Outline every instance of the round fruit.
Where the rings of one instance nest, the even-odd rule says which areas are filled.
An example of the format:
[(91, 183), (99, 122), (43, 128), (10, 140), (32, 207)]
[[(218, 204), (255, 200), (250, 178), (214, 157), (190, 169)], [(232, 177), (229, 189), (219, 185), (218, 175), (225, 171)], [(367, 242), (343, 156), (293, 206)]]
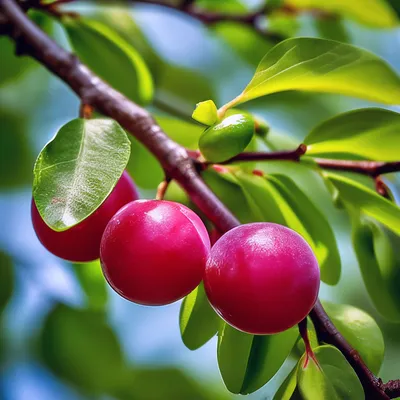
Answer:
[(301, 236), (289, 228), (274, 223), (250, 223), (233, 229), (221, 237), (212, 248), (207, 264), (204, 280), (205, 288), (209, 301), (218, 314), (228, 323), (239, 330), (253, 334), (274, 334), (285, 330), (297, 324), (307, 316), (317, 299), (320, 281), (320, 274), (318, 264), (311, 248)]
[(181, 204), (168, 201), (156, 200), (139, 200), (126, 205), (111, 219), (104, 232), (101, 243), (100, 256), (103, 272), (108, 282), (115, 291), (128, 300), (145, 305), (163, 305), (171, 303), (182, 298), (196, 288), (203, 278), (206, 263), (210, 248), (210, 243), (207, 231), (200, 218), (192, 211)]
[(248, 145), (253, 137), (255, 126), (254, 119), (248, 113), (238, 113), (227, 117), (218, 123), (206, 129), (200, 137), (199, 142), (199, 147), (202, 154), (207, 160), (214, 162), (221, 162), (229, 159), (235, 156), (244, 150)]
[(133, 181), (125, 170), (112, 192), (96, 211), (83, 221), (69, 229), (65, 231), (59, 232), (53, 230), (45, 223), (40, 215), (33, 199), (31, 203), (31, 215), (34, 229), (39, 240), (46, 249), (55, 255), (66, 260), (77, 262), (85, 262), (92, 261), (99, 258), (101, 237), (108, 222), (122, 206), (134, 200), (138, 199), (138, 193)]

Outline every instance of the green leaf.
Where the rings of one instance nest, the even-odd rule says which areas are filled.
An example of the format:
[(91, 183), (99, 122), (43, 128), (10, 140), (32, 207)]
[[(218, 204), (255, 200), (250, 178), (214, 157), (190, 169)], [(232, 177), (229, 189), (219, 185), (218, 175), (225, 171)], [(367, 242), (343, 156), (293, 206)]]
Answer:
[(75, 119), (63, 126), (56, 135), (44, 148), (39, 155), (34, 168), (34, 177), (33, 194), (36, 205), (44, 221), (53, 229), (57, 231), (62, 231), (79, 223), (93, 213), (103, 202), (111, 192), (122, 174), (129, 159), (130, 149), (130, 144), (125, 132), (115, 121), (104, 119), (95, 119), (91, 120)]
[(14, 288), (14, 279), (13, 264), (11, 259), (8, 255), (1, 251), (0, 252), (0, 311), (0, 315), (12, 296)]
[(197, 121), (205, 125), (209, 126), (213, 124), (217, 121), (218, 117), (217, 112), (217, 108), (215, 104), (212, 100), (207, 100), (196, 104), (196, 107), (192, 114), (192, 118)]
[(319, 365), (316, 364), (313, 359), (309, 358), (307, 364), (305, 354), (299, 362), (298, 374), (298, 384), (299, 390), (304, 400), (365, 400), (363, 388), (357, 376), (352, 368), (340, 351), (333, 346), (325, 345), (314, 349), (314, 353), (318, 361)]
[(229, 169), (222, 167), (222, 172), (217, 172), (212, 167), (202, 172), (202, 176), (205, 182), (230, 211), (238, 218), (241, 223), (257, 222), (257, 217), (253, 215), (252, 210), (244, 193), (242, 188), (235, 177), (234, 177)]
[(111, 329), (107, 324), (102, 313), (86, 310), (74, 309), (59, 303), (50, 313), (46, 319), (39, 337), (39, 351), (44, 362), (57, 376), (75, 386), (88, 393), (105, 393), (110, 392), (121, 385), (126, 378), (126, 367), (121, 348), (116, 337)]
[(295, 392), (296, 392), (297, 382), (297, 372), (299, 365), (300, 364), (296, 364), (292, 371), (290, 373), (286, 378), (275, 394), (273, 398), (273, 400), (294, 400), (298, 398), (299, 396), (296, 397)]
[(290, 329), (279, 334), (258, 336), (250, 335), (237, 330), (227, 324), (224, 323), (219, 333), (218, 348), (218, 362), (222, 377), (227, 388), (233, 393), (237, 393), (246, 394), (251, 393), (263, 386), (274, 376), (290, 353), (297, 339), (298, 335), (296, 327)]
[(124, 39), (133, 48), (139, 53), (152, 73), (155, 80), (157, 80), (157, 75), (160, 70), (162, 61), (153, 48), (151, 44), (142, 31), (141, 27), (135, 22), (135, 11), (127, 8), (118, 6), (113, 7), (111, 5), (106, 8), (97, 10), (92, 19), (99, 21), (110, 29), (111, 29)]
[(217, 333), (220, 320), (217, 315), (211, 307), (205, 293), (203, 283), (201, 283), (198, 287), (185, 297), (180, 310), (180, 329), (183, 342), (190, 350), (195, 350), (203, 345)]
[(346, 0), (333, 0), (329, 1), (321, 0), (286, 0), (286, 4), (294, 7), (307, 9), (314, 8), (325, 11), (336, 13), (353, 19), (361, 23), (372, 27), (381, 28), (386, 28), (395, 27), (398, 23), (395, 13), (385, 0), (354, 0), (350, 1)]
[(307, 146), (307, 155), (318, 156), (322, 156), (328, 158), (357, 158), (386, 161), (396, 161), (400, 158), (399, 154), (400, 144), (400, 114), (392, 111), (376, 108), (367, 108), (352, 111), (342, 114), (323, 122), (311, 131), (304, 141)]
[(352, 347), (356, 349), (371, 371), (376, 375), (378, 374), (384, 358), (384, 341), (382, 333), (378, 325), (370, 315), (354, 306), (337, 304), (326, 302), (322, 303), (328, 315), (336, 327), (349, 343)]
[(153, 94), (153, 85), (150, 73), (145, 63), (137, 51), (127, 42), (114, 31), (104, 24), (98, 21), (81, 18), (75, 18), (63, 17), (62, 21), (67, 31), (72, 47), (84, 64), (85, 64), (96, 74), (107, 82), (114, 88), (139, 104), (146, 104), (151, 101)]
[(275, 46), (261, 61), (252, 80), (240, 95), (226, 106), (231, 107), (250, 100), (273, 93), (291, 90), (301, 90), (313, 92), (328, 92), (358, 97), (387, 104), (400, 104), (400, 78), (389, 66), (386, 62), (368, 51), (346, 44), (325, 39), (311, 38), (292, 38), (284, 41)]
[(305, 228), (313, 240), (315, 253), (320, 265), (321, 273), (321, 280), (327, 284), (334, 285), (338, 283), (340, 277), (341, 267), (341, 261), (334, 233), (330, 225), (325, 216), (321, 211), (313, 202), (306, 186), (303, 190), (293, 179), (283, 175), (276, 175), (268, 178), (273, 182), (280, 193), (303, 223)]
[(400, 260), (396, 258), (395, 251), (400, 245), (400, 237), (396, 236), (392, 238), (390, 232), (386, 231), (376, 221), (364, 216), (361, 219), (357, 211), (354, 211), (352, 221), (353, 225), (352, 240), (354, 248), (359, 264), (364, 283), (372, 301), (380, 314), (389, 320), (396, 322), (400, 322), (400, 297), (398, 289), (400, 284)]
[(400, 208), (385, 198), (379, 195), (375, 192), (367, 188), (363, 185), (353, 180), (334, 173), (326, 172), (324, 173), (339, 191), (339, 193), (342, 199), (351, 204), (366, 214), (374, 218), (398, 234), (400, 234)]
[(309, 244), (315, 250), (315, 244), (309, 233), (302, 222), (288, 203), (273, 184), (264, 178), (254, 175), (247, 174), (240, 171), (238, 171), (234, 174), (242, 186), (246, 195), (251, 199), (262, 216), (256, 220), (278, 223), (287, 226), (300, 234)]
[(86, 295), (86, 299), (88, 307), (93, 310), (104, 311), (107, 304), (108, 299), (107, 284), (101, 269), (99, 260), (87, 263), (76, 263), (72, 264), (73, 269), (82, 289)]

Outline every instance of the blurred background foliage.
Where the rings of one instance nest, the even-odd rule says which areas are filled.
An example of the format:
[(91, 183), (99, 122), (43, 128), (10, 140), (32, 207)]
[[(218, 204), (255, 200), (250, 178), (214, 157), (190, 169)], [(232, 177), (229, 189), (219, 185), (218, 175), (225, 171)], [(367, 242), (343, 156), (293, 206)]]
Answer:
[[(145, 308), (123, 300), (106, 286), (98, 262), (82, 265), (66, 263), (46, 252), (35, 237), (30, 220), (30, 206), (33, 163), (38, 152), (63, 124), (78, 115), (79, 101), (69, 89), (32, 60), (14, 57), (14, 46), (8, 38), (1, 37), (0, 114), (0, 308), (1, 315), (0, 352), (1, 371), (0, 396), (6, 400), (89, 399), (157, 400), (162, 399), (226, 399), (234, 397), (224, 388), (217, 366), (215, 337), (199, 350), (189, 351), (181, 341), (178, 319), (180, 304), (156, 308)], [(189, 119), (195, 103), (211, 98), (220, 106), (240, 92), (252, 76), (255, 67), (262, 57), (274, 44), (273, 40), (259, 35), (251, 27), (232, 22), (223, 22), (207, 27), (197, 20), (172, 9), (144, 4), (105, 7), (103, 2), (91, 2), (73, 5), (72, 9), (108, 26), (113, 35), (119, 35), (134, 48), (148, 66), (153, 77), (155, 94), (149, 108), (169, 135), (189, 148), (196, 148), (201, 128)], [(335, 39), (365, 48), (384, 58), (395, 70), (400, 71), (400, 29), (398, 25), (399, 1), (371, 1), (269, 0), (270, 4), (304, 9), (304, 12), (286, 13), (277, 10), (261, 21), (269, 31), (284, 37), (309, 36)], [(267, 121), (271, 128), (267, 144), (269, 148), (293, 148), (320, 122), (341, 112), (376, 104), (338, 95), (285, 92), (254, 100), (243, 107)], [(378, 322), (384, 334), (386, 350), (380, 377), (384, 380), (397, 378), (400, 355), (400, 326), (386, 321), (376, 311), (367, 295), (350, 241), (350, 223), (345, 213), (333, 206), (315, 186), (315, 202), (322, 207), (337, 237), (343, 263), (340, 283), (334, 287), (322, 284), (321, 299), (352, 304), (369, 312)], [(128, 167), (144, 198), (154, 197), (155, 189), (164, 176), (155, 159), (136, 140), (132, 138), (132, 156)], [(195, 3), (206, 10), (233, 13), (247, 13), (262, 5), (262, 0), (199, 0)], [(65, 47), (69, 46), (64, 29), (59, 23), (39, 12), (30, 12), (30, 16), (55, 39)], [(273, 381), (248, 398), (261, 400), (272, 395), (295, 362), (289, 359)], [(95, 53), (87, 63), (107, 63), (117, 78), (126, 82), (131, 79), (115, 59), (98, 59)], [(388, 184), (395, 199), (399, 200), (399, 174), (390, 174)], [(188, 199), (172, 184), (167, 195), (184, 203)], [(298, 175), (297, 183), (307, 185), (307, 179)], [(277, 163), (270, 162), (264, 168), (272, 170)], [(254, 147), (266, 147), (259, 138)], [(324, 12), (309, 12), (310, 6)], [(382, 5), (374, 13), (373, 4)], [(148, 99), (135, 99), (145, 104)]]

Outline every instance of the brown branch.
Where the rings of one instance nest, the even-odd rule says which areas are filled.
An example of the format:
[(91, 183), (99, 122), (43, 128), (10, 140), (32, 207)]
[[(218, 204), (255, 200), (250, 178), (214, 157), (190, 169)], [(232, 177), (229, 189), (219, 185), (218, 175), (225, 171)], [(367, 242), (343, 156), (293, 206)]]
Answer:
[(242, 153), (220, 164), (229, 164), (235, 162), (242, 162), (267, 161), (278, 160), (285, 161), (283, 160), (295, 161), (299, 161), (301, 156), (305, 154), (307, 148), (305, 144), (301, 144), (297, 149), (293, 150), (284, 151), (268, 152), (248, 152)]
[[(105, 115), (110, 117), (119, 122), (126, 130), (134, 135), (158, 160), (164, 169), (166, 176), (176, 180), (188, 194), (192, 200), (220, 232), (225, 232), (239, 225), (238, 221), (205, 184), (197, 172), (194, 161), (190, 158), (185, 149), (168, 137), (156, 123), (148, 112), (129, 100), (113, 89), (94, 74), (73, 55), (67, 52), (55, 43), (28, 18), (14, 0), (0, 0), (1, 18), (1, 33), (5, 33), (15, 40), (19, 53), (32, 56), (72, 88), (79, 97), (82, 103), (89, 105)], [(398, 381), (391, 381), (385, 385), (368, 370), (362, 360), (340, 334), (329, 319), (319, 302), (312, 311), (311, 317), (322, 340), (336, 345), (339, 350), (348, 358), (367, 391), (371, 385), (371, 390), (382, 395), (382, 389), (387, 393), (375, 398), (386, 399), (397, 393), (398, 387)]]
[[(321, 158), (313, 158), (313, 161), (317, 163), (321, 168), (333, 170), (337, 170), (360, 173), (375, 178), (383, 174), (393, 172), (400, 172), (400, 161), (385, 162), (383, 161), (369, 161), (325, 159)], [(270, 152), (250, 152), (242, 153), (223, 163), (224, 164), (228, 164), (234, 162), (280, 160), (299, 161), (301, 156), (306, 153), (306, 145), (302, 144), (298, 148), (294, 150)]]
[(387, 162), (379, 161), (364, 161), (342, 160), (328, 159), (314, 158), (314, 160), (321, 168), (335, 170), (339, 170), (359, 173), (370, 176), (374, 178), (386, 173), (396, 172), (400, 171), (400, 161)]

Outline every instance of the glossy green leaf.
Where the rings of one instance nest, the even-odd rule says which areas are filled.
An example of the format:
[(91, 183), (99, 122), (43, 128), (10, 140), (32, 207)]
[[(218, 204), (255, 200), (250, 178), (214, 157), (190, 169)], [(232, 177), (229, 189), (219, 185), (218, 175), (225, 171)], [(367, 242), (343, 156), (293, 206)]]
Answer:
[(136, 102), (142, 104), (146, 104), (151, 101), (153, 94), (153, 87), (152, 78), (146, 65), (140, 55), (133, 47), (114, 31), (106, 25), (98, 21), (81, 18), (72, 18), (64, 17), (62, 21), (66, 29), (73, 48), (83, 63), (87, 65), (90, 69), (107, 82), (114, 88)]
[(98, 208), (111, 192), (122, 174), (129, 159), (130, 151), (130, 144), (125, 132), (115, 121), (103, 119), (86, 120), (82, 119), (75, 119), (63, 126), (56, 135), (44, 148), (39, 155), (34, 168), (34, 176), (33, 195), (39, 212), (46, 223), (55, 230), (60, 231), (65, 230), (77, 224), (89, 216)]
[(242, 0), (220, 0), (216, 2), (215, 0), (196, 0), (196, 6), (202, 9), (212, 12), (221, 12), (231, 14), (240, 14), (245, 12), (249, 9), (246, 6), (246, 2)]
[(72, 264), (75, 275), (76, 276), (81, 287), (86, 295), (86, 300), (88, 307), (94, 310), (104, 311), (107, 304), (108, 299), (107, 284), (101, 269), (99, 260), (87, 263), (78, 263)]
[(229, 104), (230, 107), (268, 94), (290, 90), (300, 90), (314, 92), (327, 92), (347, 95), (388, 104), (400, 104), (400, 78), (384, 60), (365, 50), (351, 45), (324, 39), (312, 38), (293, 38), (281, 42), (268, 52), (260, 63), (251, 81), (241, 94)]
[(331, 227), (325, 216), (322, 212), (313, 202), (310, 195), (315, 195), (307, 191), (307, 186), (303, 189), (292, 179), (283, 175), (276, 175), (268, 178), (273, 182), (280, 193), (285, 199), (302, 222), (313, 240), (315, 253), (319, 262), (321, 273), (321, 280), (326, 283), (333, 285), (337, 284), (339, 280), (341, 271), (341, 260), (335, 236)]
[(384, 358), (384, 341), (382, 333), (378, 325), (370, 315), (363, 311), (353, 306), (323, 302), (325, 310), (335, 326), (350, 344), (353, 348), (357, 350), (360, 355), (371, 371), (376, 375), (378, 374)]
[(142, 57), (153, 75), (155, 82), (162, 66), (162, 62), (160, 58), (156, 53), (140, 26), (135, 22), (135, 10), (120, 6), (112, 7), (110, 3), (106, 8), (99, 8), (93, 16), (93, 19), (102, 23), (115, 32), (134, 48)]
[(257, 219), (257, 221), (266, 221), (281, 224), (289, 227), (299, 233), (310, 245), (315, 250), (315, 244), (312, 238), (302, 222), (288, 203), (273, 184), (262, 177), (252, 175), (237, 171), (235, 175), (242, 186), (246, 195), (250, 197), (262, 215), (261, 219)]
[(197, 103), (196, 107), (192, 114), (192, 118), (197, 121), (205, 125), (209, 126), (213, 124), (217, 121), (218, 117), (217, 112), (217, 108), (215, 104), (212, 100), (208, 100)]
[(390, 201), (367, 188), (363, 185), (353, 180), (337, 174), (325, 172), (325, 174), (339, 191), (341, 197), (361, 211), (377, 220), (385, 225), (395, 233), (400, 234), (400, 208)]
[(298, 8), (310, 9), (314, 8), (329, 12), (337, 13), (351, 18), (358, 21), (363, 24), (373, 27), (382, 28), (387, 28), (394, 27), (399, 24), (395, 13), (385, 0), (354, 0), (350, 1), (346, 0), (332, 0), (328, 1), (322, 0), (285, 0), (285, 4)]
[(215, 312), (211, 307), (209, 303), (202, 282), (198, 287), (185, 297), (180, 310), (180, 329), (183, 342), (189, 349), (194, 350), (202, 346), (217, 333), (220, 320)]
[(297, 380), (297, 372), (300, 364), (296, 364), (292, 371), (290, 373), (283, 382), (275, 394), (272, 400), (293, 400), (302, 399), (298, 394), (296, 397)]
[(246, 113), (244, 114), (236, 113), (227, 117), (206, 129), (200, 137), (199, 142), (199, 148), (202, 154), (207, 160), (215, 162), (221, 162), (229, 159), (244, 151), (245, 149), (250, 143), (254, 135), (255, 125), (254, 119)]
[(304, 400), (365, 400), (363, 388), (355, 372), (340, 351), (333, 346), (325, 345), (315, 348), (314, 352), (319, 364), (318, 366), (311, 357), (307, 363), (305, 354), (299, 362), (298, 375), (297, 373), (299, 391)]
[(400, 236), (390, 237), (391, 233), (386, 231), (377, 222), (370, 218), (364, 217), (360, 218), (356, 210), (352, 217), (353, 223), (352, 242), (356, 253), (364, 283), (372, 301), (380, 314), (389, 320), (396, 322), (400, 322), (400, 297), (398, 288), (400, 284), (400, 259), (396, 256), (395, 251), (400, 247)]
[(12, 296), (13, 291), (14, 287), (14, 279), (13, 264), (11, 258), (6, 254), (0, 250), (0, 315)]
[(298, 337), (298, 333), (296, 328), (292, 328), (279, 334), (259, 336), (246, 334), (235, 329), (227, 324), (224, 323), (219, 333), (218, 348), (218, 364), (225, 384), (229, 391), (236, 393), (247, 394), (253, 392), (261, 387), (269, 381), (279, 369), (291, 351)]
[(241, 186), (237, 180), (227, 168), (222, 167), (222, 171), (218, 172), (211, 168), (208, 169), (202, 172), (202, 176), (205, 182), (230, 211), (238, 218), (241, 223), (246, 223), (258, 221), (257, 216), (253, 214), (253, 211), (250, 206)]
[(307, 155), (318, 156), (329, 158), (357, 158), (386, 161), (395, 161), (399, 160), (400, 138), (400, 114), (389, 110), (374, 108), (367, 108), (352, 111), (339, 115), (322, 123), (312, 130), (304, 140), (307, 145)]
[(295, 36), (301, 26), (298, 20), (297, 16), (278, 9), (268, 14), (267, 22), (268, 30), (271, 34), (275, 34), (284, 38)]
[(30, 185), (32, 181), (32, 169), (34, 162), (34, 156), (29, 142), (28, 133), (27, 118), (17, 112), (13, 113), (0, 110), (0, 188), (11, 188), (28, 184)]
[(46, 319), (39, 337), (39, 349), (41, 357), (47, 366), (60, 378), (88, 393), (105, 393), (110, 392), (121, 385), (126, 378), (126, 367), (121, 348), (116, 337), (111, 329), (107, 324), (102, 313), (86, 310), (74, 309), (59, 303), (50, 313)]

